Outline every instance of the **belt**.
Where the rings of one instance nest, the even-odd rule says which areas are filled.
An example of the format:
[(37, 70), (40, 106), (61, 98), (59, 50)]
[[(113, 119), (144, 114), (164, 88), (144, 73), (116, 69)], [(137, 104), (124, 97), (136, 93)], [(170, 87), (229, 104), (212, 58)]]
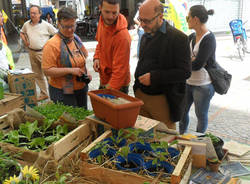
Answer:
[(44, 49), (36, 49), (28, 48), (32, 51), (36, 52), (40, 52)]

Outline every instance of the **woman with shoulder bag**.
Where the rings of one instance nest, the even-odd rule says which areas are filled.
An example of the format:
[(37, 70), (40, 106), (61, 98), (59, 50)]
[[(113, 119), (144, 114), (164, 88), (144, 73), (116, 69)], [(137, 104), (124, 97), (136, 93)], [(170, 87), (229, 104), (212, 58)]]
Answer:
[(183, 116), (179, 124), (179, 128), (180, 134), (184, 133), (188, 130), (189, 122), (189, 113), (191, 105), (194, 103), (195, 111), (198, 121), (196, 131), (202, 133), (203, 133), (207, 130), (208, 122), (208, 112), (211, 100), (214, 95), (215, 91), (212, 82), (208, 73), (205, 68), (214, 65), (215, 61), (216, 40), (214, 34), (207, 29), (206, 24), (208, 19), (208, 15), (213, 15), (214, 11), (212, 10), (208, 10), (202, 5), (195, 5), (190, 8), (187, 20), (189, 28), (195, 30), (195, 32), (189, 36), (190, 44), (191, 57), (192, 67), (192, 72), (191, 76), (187, 81), (186, 104)]
[(75, 11), (73, 9), (66, 7), (62, 7), (58, 12), (58, 24), (59, 32), (50, 39), (46, 44), (43, 49), (42, 66), (44, 72), (49, 78), (49, 91), (50, 97), (53, 102), (60, 102), (66, 105), (81, 107), (87, 108), (87, 100), (88, 84), (91, 80), (91, 76), (87, 70), (86, 65), (86, 58), (88, 54), (79, 37), (74, 34), (76, 27), (76, 20), (77, 16)]

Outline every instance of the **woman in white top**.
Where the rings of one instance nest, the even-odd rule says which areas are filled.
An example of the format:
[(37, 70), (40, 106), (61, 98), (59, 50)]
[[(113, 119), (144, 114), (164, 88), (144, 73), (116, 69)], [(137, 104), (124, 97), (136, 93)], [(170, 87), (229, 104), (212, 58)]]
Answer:
[(212, 10), (208, 10), (202, 5), (195, 5), (190, 8), (189, 13), (187, 20), (189, 28), (195, 30), (195, 32), (189, 36), (190, 44), (190, 50), (192, 59), (192, 72), (191, 77), (187, 81), (186, 105), (184, 113), (179, 125), (180, 134), (184, 133), (188, 130), (189, 122), (189, 111), (192, 104), (194, 103), (195, 111), (198, 120), (197, 125), (196, 131), (203, 133), (207, 130), (208, 122), (208, 112), (210, 104), (210, 101), (214, 95), (214, 89), (211, 80), (207, 71), (205, 68), (214, 64), (215, 60), (216, 41), (213, 33), (208, 30), (206, 26), (206, 23), (208, 19), (208, 15), (213, 15), (214, 11)]

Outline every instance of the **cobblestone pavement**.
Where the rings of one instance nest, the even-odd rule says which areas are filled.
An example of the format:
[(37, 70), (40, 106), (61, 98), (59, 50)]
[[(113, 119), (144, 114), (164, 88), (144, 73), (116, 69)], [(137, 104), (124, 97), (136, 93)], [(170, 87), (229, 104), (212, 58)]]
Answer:
[[(226, 69), (233, 75), (232, 83), (229, 92), (225, 95), (221, 95), (215, 94), (211, 102), (209, 113), (209, 120), (208, 131), (220, 136), (224, 139), (230, 139), (238, 141), (242, 143), (250, 144), (250, 74), (250, 54), (246, 55), (244, 61), (242, 61), (238, 58), (236, 48), (234, 47), (233, 40), (231, 36), (222, 36), (216, 35), (217, 43), (217, 61)], [(93, 79), (88, 88), (91, 90), (97, 89), (99, 85), (99, 81), (98, 74), (93, 71), (92, 64), (93, 55), (96, 42), (92, 41), (93, 42), (84, 42), (85, 47), (89, 50), (89, 57), (87, 62), (87, 66), (91, 73), (93, 77)], [(129, 94), (133, 96), (134, 95), (132, 90), (133, 78), (134, 71), (137, 63), (136, 52), (136, 48), (137, 42), (136, 40), (132, 42), (131, 55), (131, 61), (130, 59), (132, 82), (129, 90)], [(22, 52), (16, 64), (17, 68), (30, 68), (28, 53)], [(192, 107), (190, 114), (190, 131), (195, 131), (196, 123), (196, 117), (194, 111), (194, 107)], [(12, 48), (17, 48), (17, 45), (13, 44)], [(89, 101), (89, 106), (91, 110), (91, 105)]]

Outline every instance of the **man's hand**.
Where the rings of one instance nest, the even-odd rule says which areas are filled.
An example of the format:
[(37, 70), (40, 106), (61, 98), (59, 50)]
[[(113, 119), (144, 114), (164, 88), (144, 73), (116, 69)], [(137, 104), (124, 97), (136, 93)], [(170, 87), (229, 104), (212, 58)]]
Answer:
[(20, 33), (20, 36), (23, 41), (24, 45), (27, 47), (29, 47), (29, 42), (28, 37), (26, 33)]
[(79, 77), (83, 75), (84, 71), (84, 69), (80, 68), (71, 68), (71, 74), (76, 76), (80, 76)]
[(151, 85), (150, 74), (151, 73), (147, 73), (143, 75), (138, 78), (140, 83), (146, 86), (150, 86)]
[(99, 72), (100, 68), (100, 60), (98, 59), (94, 59), (94, 61), (93, 68), (95, 72)]

